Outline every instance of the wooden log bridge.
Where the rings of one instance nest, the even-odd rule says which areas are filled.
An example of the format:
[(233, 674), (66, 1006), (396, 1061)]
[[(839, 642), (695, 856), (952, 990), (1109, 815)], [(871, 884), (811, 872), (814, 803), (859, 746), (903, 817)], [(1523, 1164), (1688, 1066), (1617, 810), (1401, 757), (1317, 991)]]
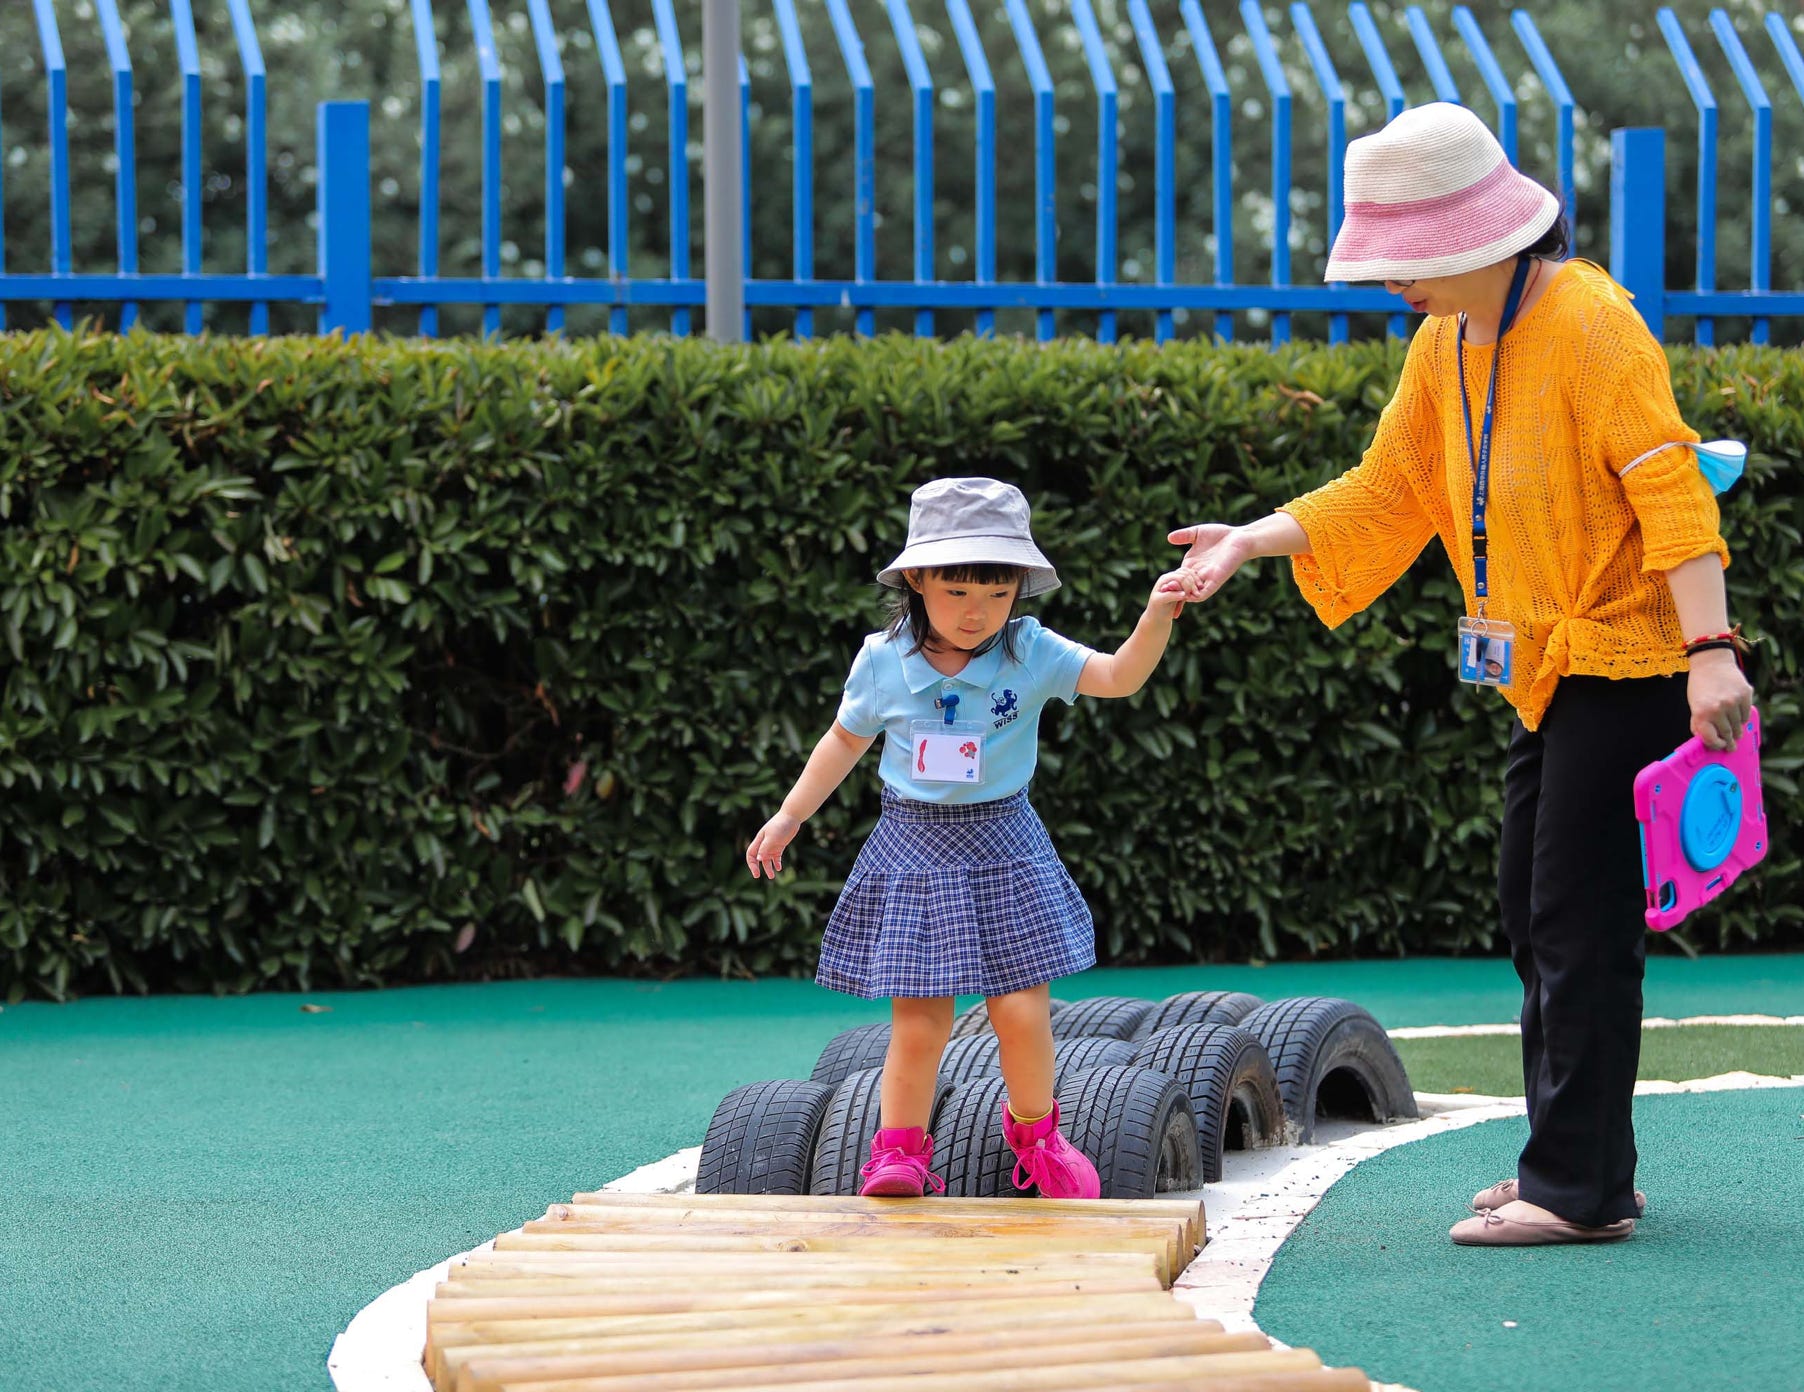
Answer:
[(768, 1195), (635, 1195), (585, 1192), (453, 1267), (429, 1304), (424, 1364), (436, 1392), (681, 1392), (722, 1387), (742, 1392), (1063, 1392), (1131, 1388), (1135, 1392), (1368, 1392), (1369, 1381), (1355, 1369), (1329, 1369), (1309, 1350), (1276, 1348), (1259, 1332), (1227, 1332), (1171, 1293), (1171, 1285), (1205, 1238), (1202, 1204), (1190, 1201), (910, 1200)]

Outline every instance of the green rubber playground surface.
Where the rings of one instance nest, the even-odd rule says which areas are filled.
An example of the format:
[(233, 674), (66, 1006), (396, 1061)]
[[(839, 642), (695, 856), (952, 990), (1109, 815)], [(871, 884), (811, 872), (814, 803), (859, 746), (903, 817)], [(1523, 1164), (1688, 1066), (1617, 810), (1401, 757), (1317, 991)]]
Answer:
[(1254, 1317), (1268, 1335), (1315, 1349), (1325, 1361), (1429, 1392), (1660, 1392), (1672, 1389), (1795, 1392), (1803, 1384), (1798, 1321), (1804, 1306), (1804, 1216), (1795, 1196), (1804, 1165), (1804, 1088), (1641, 1097), (1636, 1103), (1638, 1182), (1649, 1194), (1649, 1210), (1632, 1239), (1610, 1245), (1511, 1250), (1456, 1248), (1445, 1235), (1474, 1191), (1512, 1173), (1527, 1122), (1497, 1120), (1395, 1148), (1361, 1164), (1336, 1184), (1284, 1245), (1261, 1290)]
[[(365, 1303), (415, 1272), (542, 1212), (545, 1205), (699, 1141), (714, 1106), (730, 1087), (759, 1078), (806, 1075), (821, 1045), (838, 1029), (883, 1018), (885, 1007), (834, 996), (805, 982), (522, 982), (367, 993), (91, 1001), (0, 1010), (0, 1388), (8, 1392), (266, 1392), (329, 1387), (325, 1361), (334, 1337)], [(1268, 998), (1321, 993), (1359, 1000), (1388, 1026), (1499, 1022), (1514, 1017), (1518, 994), (1506, 962), (1418, 961), (1095, 972), (1059, 985), (1062, 997), (1242, 988)], [(1649, 1014), (1804, 1013), (1804, 956), (1656, 961), (1649, 966)], [(1697, 1150), (1716, 1155), (1709, 1132), (1680, 1130)]]

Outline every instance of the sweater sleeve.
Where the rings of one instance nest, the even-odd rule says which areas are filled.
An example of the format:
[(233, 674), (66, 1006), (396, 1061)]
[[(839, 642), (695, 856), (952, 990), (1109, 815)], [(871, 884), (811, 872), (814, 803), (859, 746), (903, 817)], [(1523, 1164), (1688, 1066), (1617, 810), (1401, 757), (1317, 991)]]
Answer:
[(1425, 325), (1414, 337), (1396, 391), (1382, 413), (1373, 439), (1359, 465), (1323, 486), (1279, 508), (1294, 518), (1307, 534), (1310, 550), (1293, 558), (1293, 578), (1324, 623), (1332, 629), (1371, 604), (1407, 570), (1435, 532), (1413, 482), (1442, 476), (1441, 445), (1429, 386), (1432, 334)]
[(1645, 572), (1664, 572), (1698, 556), (1715, 553), (1727, 567), (1730, 553), (1720, 533), (1720, 514), (1716, 499), (1689, 445), (1699, 442), (1699, 435), (1681, 418), (1671, 387), (1669, 365), (1659, 345), (1644, 330), (1640, 335), (1625, 334), (1620, 359), (1623, 369), (1605, 413), (1602, 446), (1605, 465), (1618, 476), (1642, 532)]

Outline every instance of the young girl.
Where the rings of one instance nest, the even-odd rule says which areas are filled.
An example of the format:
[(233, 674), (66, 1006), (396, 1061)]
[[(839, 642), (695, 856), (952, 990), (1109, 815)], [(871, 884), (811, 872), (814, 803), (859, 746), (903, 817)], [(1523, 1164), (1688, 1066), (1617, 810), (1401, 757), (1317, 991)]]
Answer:
[(1005, 1137), (1018, 1156), (1014, 1182), (1049, 1197), (1099, 1197), (1095, 1166), (1059, 1133), (1048, 983), (1095, 964), (1093, 919), (1025, 794), (1036, 763), (1039, 711), (1051, 698), (1125, 697), (1139, 690), (1160, 659), (1183, 599), (1176, 574), (1160, 578), (1132, 635), (1111, 655), (1102, 655), (1015, 614), (1020, 601), (1058, 588), (1056, 572), (1031, 539), (1029, 505), (1017, 487), (986, 478), (951, 478), (924, 484), (912, 497), (908, 546), (877, 579), (897, 591), (887, 629), (867, 637), (851, 668), (838, 714), (778, 812), (752, 840), (745, 857), (753, 877), (780, 872), (784, 849), (882, 732), (882, 815), (859, 856), (826, 928), (817, 980), (829, 988), (866, 998), (891, 997), (893, 1026), (882, 1079), (882, 1123), (864, 1171), (863, 1195), (914, 1196), (945, 1185), (931, 1170), (930, 1111), (957, 994), (982, 994), (998, 1040), (1007, 1096), (1000, 1115)]

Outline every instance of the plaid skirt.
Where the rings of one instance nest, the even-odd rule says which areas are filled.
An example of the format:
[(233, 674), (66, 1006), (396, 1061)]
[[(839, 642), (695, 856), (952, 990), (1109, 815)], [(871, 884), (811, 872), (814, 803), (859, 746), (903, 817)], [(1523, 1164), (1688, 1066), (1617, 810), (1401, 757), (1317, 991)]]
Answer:
[(826, 928), (816, 980), (825, 987), (864, 998), (1000, 995), (1046, 983), (1095, 965), (1094, 924), (1089, 910), (1023, 791), (992, 802), (956, 805), (930, 804), (903, 798), (885, 787), (880, 819), (858, 856)]

